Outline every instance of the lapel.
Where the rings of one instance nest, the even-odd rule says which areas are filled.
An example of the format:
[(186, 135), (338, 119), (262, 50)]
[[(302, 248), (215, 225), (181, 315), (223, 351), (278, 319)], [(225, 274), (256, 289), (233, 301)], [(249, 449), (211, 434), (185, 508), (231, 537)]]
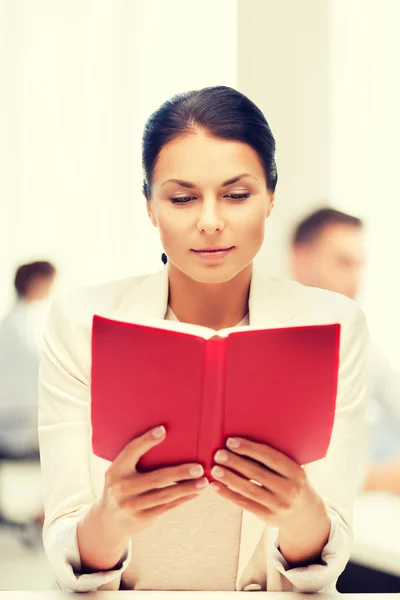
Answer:
[[(251, 283), (249, 301), (249, 322), (251, 326), (263, 328), (271, 328), (292, 326), (296, 324), (293, 299), (283, 293), (281, 281), (264, 275), (254, 268)], [(156, 273), (143, 279), (134, 289), (131, 293), (125, 295), (123, 301), (118, 307), (119, 318), (122, 313), (127, 321), (138, 322), (148, 319), (164, 319), (168, 303), (168, 268), (165, 267)], [(253, 514), (243, 510), (237, 580), (237, 584), (266, 528), (265, 523)]]
[(166, 267), (149, 276), (145, 276), (133, 289), (130, 293), (124, 294), (123, 298), (116, 311), (119, 316), (123, 316), (129, 322), (140, 322), (149, 319), (164, 319), (167, 310), (169, 289), (168, 280), (168, 268)]
[(282, 284), (282, 280), (276, 278), (268, 277), (257, 269), (254, 268), (251, 283), (249, 301), (249, 321), (251, 326), (263, 328), (285, 327), (294, 324), (296, 318), (293, 300), (288, 295), (283, 293)]

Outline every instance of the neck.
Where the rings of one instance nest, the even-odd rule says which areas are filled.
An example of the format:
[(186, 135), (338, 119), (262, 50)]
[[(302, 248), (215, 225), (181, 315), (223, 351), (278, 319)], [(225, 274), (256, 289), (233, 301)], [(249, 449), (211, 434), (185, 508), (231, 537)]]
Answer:
[(252, 273), (252, 265), (250, 265), (231, 280), (220, 284), (208, 284), (195, 281), (170, 264), (169, 269), (169, 304), (173, 312), (179, 321), (202, 326), (217, 330), (236, 326), (248, 313), (249, 292)]

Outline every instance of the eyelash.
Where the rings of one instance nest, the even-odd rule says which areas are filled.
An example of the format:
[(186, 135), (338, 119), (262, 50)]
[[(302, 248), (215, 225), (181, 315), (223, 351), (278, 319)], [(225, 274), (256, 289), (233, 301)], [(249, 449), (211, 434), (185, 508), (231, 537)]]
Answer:
[[(193, 200), (197, 198), (192, 196), (187, 196), (185, 197), (179, 197), (172, 198), (170, 199), (173, 204), (186, 204)], [(224, 196), (225, 197), (231, 198), (235, 201), (238, 201), (247, 199), (250, 195), (249, 193), (240, 193), (236, 194), (232, 194)]]

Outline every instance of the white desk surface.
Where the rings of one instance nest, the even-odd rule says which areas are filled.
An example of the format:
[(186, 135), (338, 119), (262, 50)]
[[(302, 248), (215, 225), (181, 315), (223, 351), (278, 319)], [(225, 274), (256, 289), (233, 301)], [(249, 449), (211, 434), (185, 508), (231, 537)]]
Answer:
[[(145, 592), (135, 591), (105, 591), (101, 592), (87, 593), (81, 595), (84, 600), (197, 600), (238, 600), (238, 595), (242, 595), (243, 598), (249, 598), (249, 592), (177, 592), (173, 591), (167, 592), (155, 592), (149, 591)], [(58, 600), (72, 598), (73, 594), (65, 592), (55, 591), (41, 592), (43, 591), (0, 591), (0, 600)], [(285, 592), (277, 593), (257, 592), (256, 596), (258, 599), (263, 598), (267, 598), (270, 600), (303, 600), (306, 598), (310, 599), (310, 594), (289, 593)], [(349, 594), (345, 594), (345, 600), (399, 600), (400, 594), (367, 594), (363, 595)], [(328, 594), (317, 594), (318, 600), (331, 600), (338, 598), (338, 594), (326, 595)]]
[(400, 497), (379, 492), (375, 493), (370, 492), (359, 497), (356, 501), (354, 527), (354, 540), (351, 561), (361, 565), (376, 569), (400, 577)]

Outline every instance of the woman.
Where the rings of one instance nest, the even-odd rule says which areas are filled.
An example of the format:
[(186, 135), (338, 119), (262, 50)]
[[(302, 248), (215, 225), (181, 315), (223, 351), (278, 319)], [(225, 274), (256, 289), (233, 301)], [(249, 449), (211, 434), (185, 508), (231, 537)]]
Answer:
[[(231, 88), (215, 87), (180, 95), (165, 103), (147, 122), (143, 140), (144, 193), (151, 222), (158, 228), (169, 265), (154, 275), (118, 281), (73, 292), (54, 303), (48, 327), (41, 372), (40, 413), (40, 438), (46, 511), (44, 545), (61, 587), (79, 591), (98, 589), (281, 590), (318, 591), (333, 588), (350, 555), (351, 520), (362, 423), (365, 319), (353, 302), (341, 296), (266, 277), (253, 270), (253, 260), (263, 243), (265, 222), (273, 208), (276, 182), (275, 141), (263, 114), (249, 99)], [(111, 312), (121, 320), (170, 319), (206, 326), (217, 330), (235, 325), (304, 324), (341, 322), (342, 328), (338, 398), (334, 429), (327, 458), (303, 468), (275, 450), (248, 440), (230, 440), (215, 456), (214, 485), (204, 479), (202, 465), (184, 465), (156, 470), (148, 474), (135, 472), (139, 458), (168, 435), (161, 426), (132, 441), (112, 464), (92, 455), (90, 424), (90, 348), (92, 315)]]

